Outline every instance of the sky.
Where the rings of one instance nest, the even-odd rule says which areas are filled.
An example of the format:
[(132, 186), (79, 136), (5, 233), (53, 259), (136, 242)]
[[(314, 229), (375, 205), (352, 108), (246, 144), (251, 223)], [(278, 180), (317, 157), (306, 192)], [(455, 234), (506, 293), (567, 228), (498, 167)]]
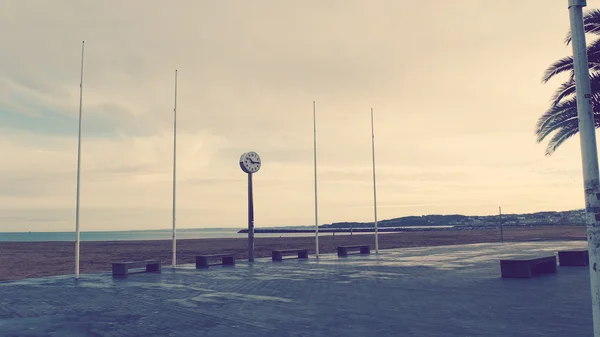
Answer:
[[(391, 0), (304, 0), (142, 1), (10, 0), (0, 2), (0, 154), (0, 231), (72, 231), (75, 227), (77, 148), (81, 44), (85, 40), (80, 201), (81, 231), (171, 228), (172, 218), (174, 74), (178, 70), (177, 119), (177, 172), (176, 215), (178, 228), (247, 227), (247, 178), (238, 165), (241, 153), (256, 150), (264, 164), (254, 176), (255, 227), (314, 224), (313, 105), (316, 101), (318, 205), (318, 222), (373, 221), (373, 194), (370, 109), (374, 108), (378, 219), (429, 214), (482, 215), (508, 213), (579, 209), (584, 207), (579, 137), (572, 137), (551, 156), (545, 156), (545, 144), (537, 144), (534, 134), (535, 121), (548, 107), (550, 96), (564, 78), (541, 84), (542, 73), (553, 61), (573, 53), (563, 41), (569, 29), (568, 1), (526, 0), (432, 0), (427, 2)], [(588, 0), (588, 9), (598, 4)]]

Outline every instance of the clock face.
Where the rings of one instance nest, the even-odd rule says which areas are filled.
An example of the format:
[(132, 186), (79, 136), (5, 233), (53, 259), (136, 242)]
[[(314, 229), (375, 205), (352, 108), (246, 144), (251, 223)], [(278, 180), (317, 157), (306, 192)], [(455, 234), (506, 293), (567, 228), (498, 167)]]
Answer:
[(240, 166), (244, 172), (249, 173), (254, 173), (258, 171), (260, 169), (261, 165), (261, 160), (259, 156), (256, 152), (248, 152), (241, 155), (240, 160)]

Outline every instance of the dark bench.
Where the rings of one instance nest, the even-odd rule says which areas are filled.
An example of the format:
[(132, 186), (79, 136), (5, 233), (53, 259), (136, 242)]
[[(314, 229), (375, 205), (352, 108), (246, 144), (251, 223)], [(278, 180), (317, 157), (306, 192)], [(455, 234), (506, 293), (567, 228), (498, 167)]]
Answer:
[(272, 261), (282, 261), (284, 255), (296, 254), (297, 252), (297, 258), (300, 259), (307, 259), (308, 257), (308, 250), (306, 249), (290, 249), (286, 250), (273, 250), (272, 253)]
[(589, 254), (587, 249), (585, 250), (576, 250), (558, 251), (559, 261), (560, 266), (589, 266)]
[(527, 257), (512, 259), (500, 260), (502, 278), (530, 278), (541, 274), (550, 273), (557, 273), (557, 268), (556, 255), (540, 257)]
[[(235, 259), (233, 255), (227, 254), (215, 254), (211, 255), (200, 255), (196, 256), (196, 268), (207, 268), (210, 266), (219, 265), (230, 266), (235, 265)], [(214, 262), (216, 260), (220, 260), (220, 263)]]
[(348, 251), (352, 251), (359, 250), (358, 254), (370, 254), (370, 246), (366, 245), (357, 245), (353, 246), (339, 246), (337, 247), (337, 251), (338, 257), (344, 257), (349, 255)]
[(161, 272), (161, 264), (160, 260), (147, 260), (143, 261), (139, 261), (119, 262), (112, 264), (112, 275), (118, 275), (122, 276), (130, 274), (129, 270), (136, 268), (145, 268), (145, 270), (137, 272)]

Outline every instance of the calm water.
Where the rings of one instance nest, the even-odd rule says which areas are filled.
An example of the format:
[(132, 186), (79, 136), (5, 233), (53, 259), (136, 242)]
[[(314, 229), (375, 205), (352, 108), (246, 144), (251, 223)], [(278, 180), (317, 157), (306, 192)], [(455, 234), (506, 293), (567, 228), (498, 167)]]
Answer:
[[(112, 241), (135, 240), (169, 240), (172, 238), (170, 229), (162, 230), (145, 230), (123, 231), (103, 231), (81, 232), (80, 237), (82, 241)], [(31, 242), (54, 241), (75, 241), (75, 232), (0, 232), (0, 242)], [(177, 239), (223, 238), (246, 238), (248, 234), (242, 233), (237, 233), (240, 229), (232, 228), (207, 228), (203, 229), (177, 229)], [(314, 232), (303, 233), (255, 233), (255, 237), (314, 237)], [(373, 232), (353, 232), (354, 235), (368, 234), (373, 235)], [(319, 236), (330, 236), (332, 233), (321, 232)], [(335, 235), (350, 235), (350, 232), (340, 232)], [(455, 226), (434, 226), (441, 228), (450, 228)], [(428, 227), (415, 226), (411, 228), (426, 228)], [(379, 234), (390, 234), (383, 232)], [(397, 227), (400, 228), (408, 228), (406, 227)]]
[[(171, 240), (171, 229), (168, 230), (105, 231), (89, 232), (81, 232), (80, 237), (82, 241), (104, 241), (127, 240)], [(52, 241), (75, 241), (75, 232), (0, 232), (0, 242), (29, 242)], [(214, 228), (210, 229), (181, 229), (177, 230), (177, 239), (214, 238), (242, 238), (247, 237), (246, 234), (237, 234), (238, 229), (232, 228)], [(262, 234), (255, 234), (256, 237), (303, 236), (312, 236), (315, 234), (307, 233), (288, 233), (276, 234), (268, 233)]]

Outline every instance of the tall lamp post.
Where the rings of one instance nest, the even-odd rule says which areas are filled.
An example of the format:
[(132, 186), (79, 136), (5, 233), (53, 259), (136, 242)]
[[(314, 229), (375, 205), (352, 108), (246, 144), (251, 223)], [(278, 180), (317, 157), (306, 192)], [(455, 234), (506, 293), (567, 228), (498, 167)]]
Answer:
[(252, 174), (257, 172), (261, 166), (261, 160), (259, 156), (256, 152), (247, 152), (242, 154), (239, 161), (241, 169), (247, 174), (248, 178), (248, 258), (249, 262), (254, 262), (254, 218), (253, 195)]
[(597, 265), (600, 261), (600, 222), (600, 184), (594, 118), (592, 110), (590, 77), (583, 18), (583, 8), (587, 5), (585, 0), (568, 0), (568, 5), (572, 38), (573, 59), (576, 87), (576, 93), (580, 140), (585, 197), (585, 203), (589, 258), (591, 290), (593, 313), (594, 336), (600, 337), (600, 269)]

